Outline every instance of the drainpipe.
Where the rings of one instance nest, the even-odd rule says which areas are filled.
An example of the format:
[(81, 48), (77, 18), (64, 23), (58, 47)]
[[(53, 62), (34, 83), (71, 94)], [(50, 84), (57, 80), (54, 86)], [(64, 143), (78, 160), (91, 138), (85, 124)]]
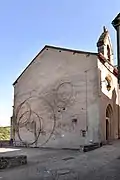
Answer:
[(117, 33), (117, 59), (118, 73), (118, 139), (120, 139), (120, 135), (119, 124), (119, 118), (120, 114), (119, 110), (120, 112), (119, 105), (119, 101), (120, 97), (119, 99), (120, 84), (120, 13), (119, 13), (112, 22), (112, 24), (115, 29)]
[(88, 89), (87, 85), (88, 87), (87, 80), (87, 75), (88, 69), (87, 71), (86, 69), (85, 74), (86, 80), (85, 78), (86, 84), (86, 133), (88, 130), (88, 93), (87, 95), (88, 91), (87, 93)]

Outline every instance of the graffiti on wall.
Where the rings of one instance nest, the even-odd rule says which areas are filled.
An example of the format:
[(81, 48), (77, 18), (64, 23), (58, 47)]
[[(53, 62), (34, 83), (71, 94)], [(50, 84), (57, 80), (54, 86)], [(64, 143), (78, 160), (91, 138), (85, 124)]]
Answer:
[(62, 123), (61, 120), (67, 109), (68, 110), (75, 102), (75, 98), (74, 87), (71, 82), (63, 82), (58, 84), (56, 88), (52, 89), (49, 93), (42, 95), (39, 92), (35, 93), (35, 91), (32, 91), (28, 94), (27, 94), (26, 98), (20, 98), (24, 100), (18, 104), (16, 109), (15, 110), (15, 126), (16, 132), (20, 141), (29, 145), (33, 145), (33, 144), (37, 146), (38, 138), (41, 145), (41, 146), (46, 144), (51, 138), (53, 136), (60, 135), (62, 130), (63, 131), (72, 131), (72, 130), (77, 123), (77, 119), (75, 115), (72, 119), (71, 123), (67, 122)]

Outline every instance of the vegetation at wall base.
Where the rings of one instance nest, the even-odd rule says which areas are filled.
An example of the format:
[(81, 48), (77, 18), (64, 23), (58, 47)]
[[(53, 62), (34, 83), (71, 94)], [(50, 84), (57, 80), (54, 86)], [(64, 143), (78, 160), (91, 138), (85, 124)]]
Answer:
[(10, 127), (0, 127), (0, 140), (9, 140), (10, 138)]

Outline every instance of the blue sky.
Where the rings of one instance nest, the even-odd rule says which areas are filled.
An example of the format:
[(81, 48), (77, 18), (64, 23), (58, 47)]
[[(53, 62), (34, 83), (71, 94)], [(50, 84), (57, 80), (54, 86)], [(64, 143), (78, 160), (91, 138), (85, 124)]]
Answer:
[(32, 59), (40, 50), (45, 44), (49, 44), (77, 49), (91, 51), (96, 51), (96, 42), (102, 30), (103, 25), (106, 25), (109, 30), (112, 40), (114, 51), (116, 54), (116, 36), (115, 31), (111, 24), (111, 22), (120, 10), (120, 0), (103, 0), (99, 1), (95, 0), (59, 0), (61, 1), (53, 0), (12, 0), (1, 0), (0, 3), (0, 125), (4, 126), (9, 125), (10, 118), (12, 114), (13, 96), (13, 89), (12, 84), (17, 77)]

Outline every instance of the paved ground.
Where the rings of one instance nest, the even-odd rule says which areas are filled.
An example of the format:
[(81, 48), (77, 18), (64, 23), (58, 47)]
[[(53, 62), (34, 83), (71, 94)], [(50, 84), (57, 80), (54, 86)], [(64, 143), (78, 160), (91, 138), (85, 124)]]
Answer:
[(22, 166), (17, 168), (0, 171), (0, 179), (7, 180), (38, 180), (47, 179), (52, 180), (50, 179), (58, 180), (67, 179), (72, 180), (76, 179), (83, 180), (109, 180), (120, 180), (120, 141), (116, 141), (111, 145), (107, 145), (93, 151), (85, 153), (83, 153), (76, 151), (60, 150), (26, 149), (24, 148), (20, 150), (16, 151), (17, 150), (3, 153), (2, 151), (7, 150), (5, 149), (0, 149), (0, 156), (5, 154), (9, 155), (22, 154), (26, 154), (28, 157), (28, 165)]

